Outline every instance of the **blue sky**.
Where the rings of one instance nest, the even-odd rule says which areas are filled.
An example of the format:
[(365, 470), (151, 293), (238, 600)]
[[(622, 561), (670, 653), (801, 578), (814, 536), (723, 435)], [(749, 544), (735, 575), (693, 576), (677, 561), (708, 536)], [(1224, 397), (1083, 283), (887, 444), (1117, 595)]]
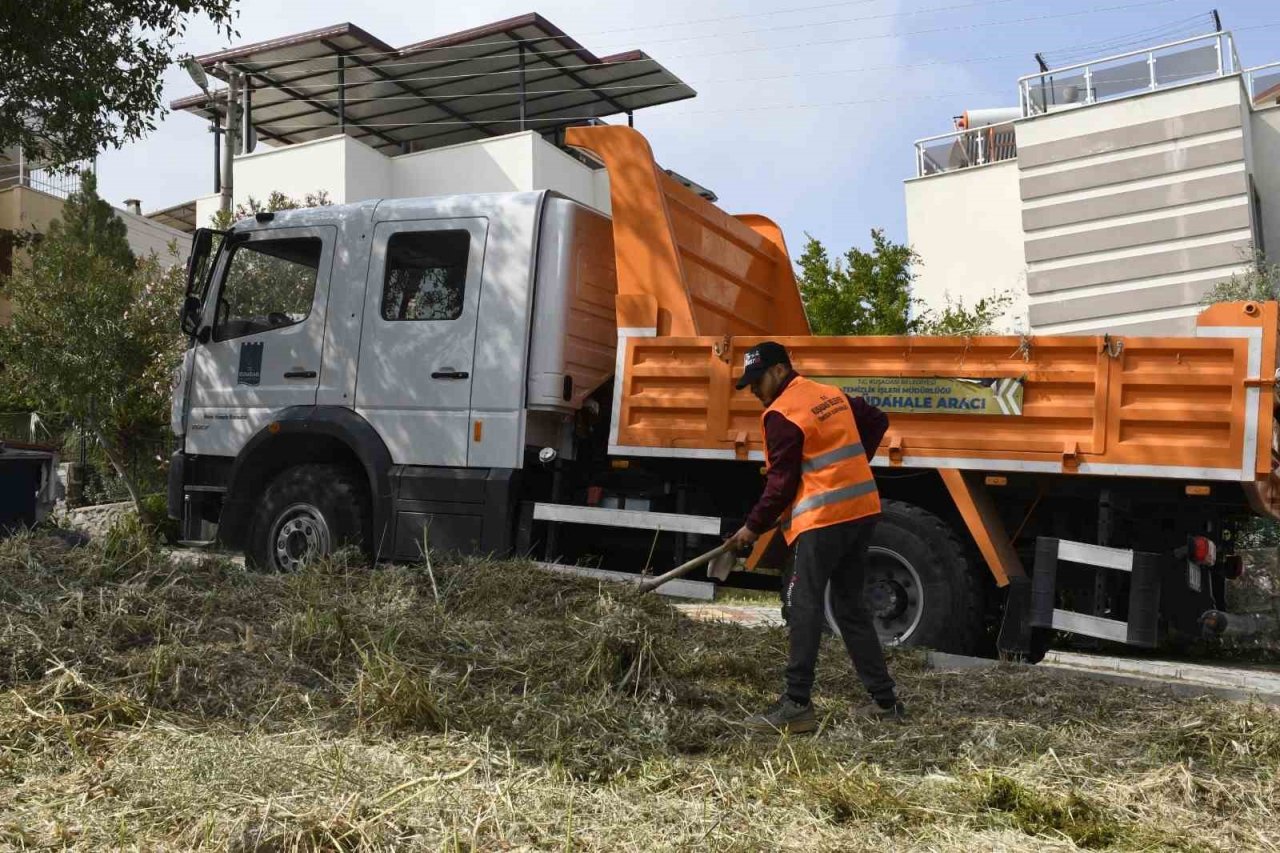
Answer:
[[(971, 108), (1017, 105), (1017, 77), (1035, 70), (1034, 52), (1071, 62), (1078, 49), (1148, 32), (1184, 32), (1196, 22), (1207, 31), (1212, 0), (778, 0), (629, 0), (586, 4), (573, 0), (471, 0), (466, 4), (322, 1), (241, 2), (235, 44), (260, 41), (348, 20), (397, 47), (535, 10), (599, 55), (640, 47), (698, 90), (697, 99), (638, 112), (636, 120), (663, 164), (715, 190), (727, 211), (763, 213), (779, 221), (796, 256), (808, 231), (836, 251), (869, 243), (868, 230), (881, 226), (897, 239), (907, 238), (901, 181), (914, 173), (913, 140), (952, 130), (951, 117)], [(98, 158), (100, 192), (114, 203), (138, 196), (149, 211), (210, 193), (212, 178), (211, 142), (204, 123), (188, 114), (169, 114), (148, 138)], [(1224, 27), (1237, 31), (1238, 50), (1245, 66), (1280, 60), (1280, 4), (1272, 0), (1217, 0)], [(197, 55), (227, 46), (205, 22), (195, 22), (182, 48)], [(184, 72), (174, 68), (165, 76), (165, 101), (196, 91)]]

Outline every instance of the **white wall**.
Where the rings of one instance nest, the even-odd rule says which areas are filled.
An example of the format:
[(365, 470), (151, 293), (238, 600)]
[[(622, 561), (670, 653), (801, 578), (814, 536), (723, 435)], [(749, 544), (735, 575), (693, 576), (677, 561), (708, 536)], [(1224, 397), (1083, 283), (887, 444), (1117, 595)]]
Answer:
[(1252, 113), (1252, 160), (1251, 165), (1255, 188), (1260, 198), (1262, 213), (1262, 232), (1265, 251), (1272, 261), (1280, 261), (1280, 106), (1272, 106)]
[(219, 209), (220, 201), (220, 195), (216, 194), (206, 196), (195, 199), (196, 211), (196, 216), (195, 220), (197, 227), (211, 227), (213, 223), (213, 218)]
[(392, 159), (394, 195), (399, 198), (473, 193), (518, 191), (533, 189), (533, 133), (523, 133), (403, 155)]
[(346, 136), (334, 136), (328, 138), (286, 147), (262, 150), (235, 158), (233, 181), (233, 200), (235, 205), (245, 204), (250, 196), (264, 202), (271, 192), (278, 191), (297, 199), (322, 190), (327, 192), (336, 205), (354, 199), (347, 199), (347, 173), (346, 164), (349, 149), (358, 143)]
[[(551, 189), (607, 213), (610, 209), (607, 174), (602, 170), (593, 170), (544, 140), (539, 134), (531, 131), (392, 157), (388, 157), (348, 136), (337, 136), (302, 144), (262, 150), (235, 159), (234, 204), (244, 204), (250, 196), (262, 202), (275, 190), (297, 199), (324, 189), (335, 204), (382, 198), (404, 198)], [(197, 223), (207, 225), (219, 206), (219, 196), (213, 195), (196, 200)]]
[(350, 137), (344, 137), (344, 156), (343, 203), (396, 196), (392, 179), (394, 161), (376, 150)]
[(923, 260), (912, 293), (930, 306), (941, 311), (948, 295), (969, 305), (997, 291), (1008, 291), (1015, 301), (1001, 323), (1008, 331), (1025, 329), (1027, 296), (1017, 161), (1009, 161), (909, 180), (905, 184), (908, 240)]
[[(144, 256), (154, 251), (161, 262), (166, 264), (185, 263), (190, 247), (191, 240), (190, 235), (165, 225), (121, 209), (116, 209), (117, 216), (125, 222), (128, 231), (127, 238), (131, 248), (136, 255)], [(175, 246), (176, 254), (171, 249), (171, 244)]]
[[(575, 200), (607, 213), (611, 210), (607, 172), (603, 169), (593, 170), (560, 149), (533, 133), (533, 189), (550, 189), (555, 190)], [(597, 179), (597, 175), (604, 175), (603, 181)]]

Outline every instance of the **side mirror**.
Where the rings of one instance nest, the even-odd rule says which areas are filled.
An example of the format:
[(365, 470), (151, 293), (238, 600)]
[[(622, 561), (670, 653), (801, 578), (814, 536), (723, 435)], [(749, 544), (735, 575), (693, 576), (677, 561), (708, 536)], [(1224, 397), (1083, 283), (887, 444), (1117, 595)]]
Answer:
[(203, 278), (213, 251), (215, 235), (222, 234), (212, 229), (200, 228), (195, 231), (192, 238), (192, 247), (188, 258), (187, 269), (186, 294), (189, 296), (195, 294), (203, 283)]
[(198, 296), (187, 296), (183, 304), (180, 321), (181, 329), (188, 337), (195, 336), (198, 331), (203, 304)]

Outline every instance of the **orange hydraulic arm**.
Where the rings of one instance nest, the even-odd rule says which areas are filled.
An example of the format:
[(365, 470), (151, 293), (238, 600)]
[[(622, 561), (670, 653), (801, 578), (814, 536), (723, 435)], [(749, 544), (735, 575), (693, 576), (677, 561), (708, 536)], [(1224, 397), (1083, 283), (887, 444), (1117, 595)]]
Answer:
[(603, 162), (609, 173), (618, 287), (618, 328), (655, 328), (662, 336), (806, 335), (810, 332), (781, 231), (772, 221), (760, 215), (731, 216), (670, 177), (656, 164), (646, 138), (630, 128), (614, 126), (574, 127), (566, 131), (566, 143), (585, 150)]

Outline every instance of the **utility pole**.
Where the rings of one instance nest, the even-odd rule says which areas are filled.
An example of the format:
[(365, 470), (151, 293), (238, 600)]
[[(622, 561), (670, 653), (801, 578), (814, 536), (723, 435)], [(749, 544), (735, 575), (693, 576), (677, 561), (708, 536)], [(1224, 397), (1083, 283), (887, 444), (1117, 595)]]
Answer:
[(223, 65), (227, 81), (227, 100), (224, 119), (220, 197), (220, 212), (230, 215), (233, 205), (233, 169), (234, 157), (237, 150), (239, 75), (232, 67)]

